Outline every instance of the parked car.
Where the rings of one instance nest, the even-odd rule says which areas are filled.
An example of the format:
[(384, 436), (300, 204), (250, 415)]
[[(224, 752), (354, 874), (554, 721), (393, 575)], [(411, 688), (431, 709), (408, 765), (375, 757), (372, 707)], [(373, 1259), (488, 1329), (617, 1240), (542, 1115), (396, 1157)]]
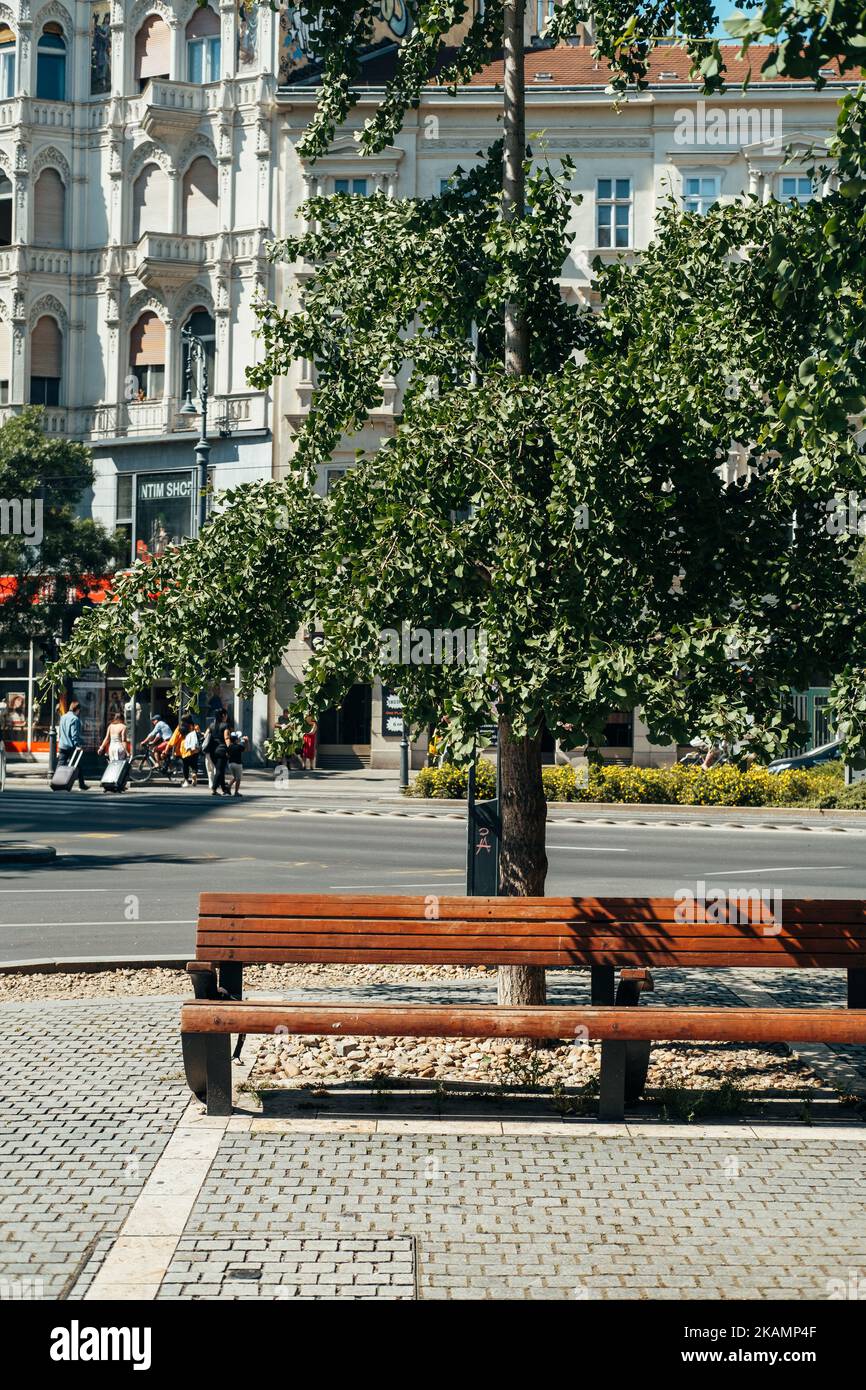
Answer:
[(831, 761), (838, 760), (841, 756), (841, 740), (834, 740), (800, 755), (775, 760), (768, 765), (768, 772), (781, 772), (789, 770), (800, 770), (818, 766)]

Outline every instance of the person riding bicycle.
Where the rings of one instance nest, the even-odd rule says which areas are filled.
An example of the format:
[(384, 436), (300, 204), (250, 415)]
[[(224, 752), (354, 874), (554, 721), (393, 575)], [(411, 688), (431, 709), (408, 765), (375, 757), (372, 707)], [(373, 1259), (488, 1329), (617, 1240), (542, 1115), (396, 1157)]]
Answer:
[(151, 718), (152, 728), (151, 733), (142, 741), (142, 747), (152, 747), (158, 764), (161, 768), (173, 731), (161, 716), (154, 714)]

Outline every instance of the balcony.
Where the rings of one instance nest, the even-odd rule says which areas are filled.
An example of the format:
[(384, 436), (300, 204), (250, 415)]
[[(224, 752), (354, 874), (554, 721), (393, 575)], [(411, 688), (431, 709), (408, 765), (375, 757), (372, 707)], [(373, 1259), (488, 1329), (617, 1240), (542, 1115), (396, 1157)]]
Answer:
[(206, 263), (216, 258), (216, 237), (189, 236), (178, 234), (159, 234), (148, 232), (143, 235), (133, 252), (133, 266), (135, 274), (145, 287), (171, 293), (194, 278)]
[(202, 86), (195, 84), (153, 78), (145, 89), (139, 105), (139, 121), (144, 132), (154, 141), (167, 144), (175, 143), (190, 135), (198, 126), (203, 116), (217, 108), (220, 101), (220, 85), (216, 84)]
[[(51, 411), (51, 415), (68, 414), (68, 432), (76, 437), (94, 442), (118, 438), (137, 439), (151, 439), (173, 435), (198, 437), (199, 418), (179, 414), (181, 399), (167, 398), (117, 404), (108, 404), (66, 412)], [(212, 397), (209, 403), (209, 436), (212, 440), (222, 431), (228, 430), (233, 434), (267, 429), (268, 425), (266, 397), (260, 393), (240, 393), (232, 395)], [(6, 407), (7, 411), (14, 412), (15, 408)]]

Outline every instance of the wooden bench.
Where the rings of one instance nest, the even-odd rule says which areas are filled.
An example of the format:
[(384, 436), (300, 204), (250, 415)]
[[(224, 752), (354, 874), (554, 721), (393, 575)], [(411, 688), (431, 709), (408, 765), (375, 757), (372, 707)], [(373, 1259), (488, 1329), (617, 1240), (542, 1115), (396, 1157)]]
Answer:
[[(181, 1031), (187, 1081), (213, 1115), (232, 1112), (230, 1035), (282, 1032), (342, 1036), (494, 1037), (602, 1041), (599, 1117), (619, 1120), (644, 1088), (651, 1040), (866, 1043), (866, 901), (785, 900), (781, 923), (773, 921), (761, 901), (732, 898), (712, 913), (698, 904), (684, 922), (682, 905), (670, 899), (521, 898), (202, 893), (194, 961), (188, 964), (196, 998), (181, 1007)], [(504, 965), (587, 968), (592, 972), (590, 1006), (499, 1007), (492, 1005), (302, 1003), (242, 1001), (244, 964), (353, 963), (357, 964)], [(651, 967), (846, 969), (848, 974), (848, 1007), (748, 1008), (636, 1007), (652, 985)]]

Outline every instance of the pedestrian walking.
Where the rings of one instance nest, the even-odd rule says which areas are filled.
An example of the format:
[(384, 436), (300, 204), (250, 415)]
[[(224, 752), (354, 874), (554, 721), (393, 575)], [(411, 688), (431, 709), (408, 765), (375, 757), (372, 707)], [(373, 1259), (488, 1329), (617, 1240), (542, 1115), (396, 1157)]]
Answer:
[(315, 719), (310, 718), (307, 722), (308, 726), (303, 738), (302, 749), (302, 760), (304, 770), (315, 770), (317, 750), (317, 735), (318, 727)]
[(223, 719), (214, 730), (214, 736), (211, 748), (211, 755), (214, 772), (211, 788), (212, 795), (216, 796), (220, 791), (225, 797), (231, 794), (226, 785), (226, 777), (230, 739), (230, 732), (227, 719)]
[(128, 737), (125, 720), (118, 714), (112, 718), (107, 727), (106, 734), (97, 752), (107, 757), (109, 761), (122, 760), (131, 756), (131, 745)]
[[(67, 712), (62, 715), (58, 728), (58, 762), (62, 767), (70, 763), (76, 750), (81, 748), (83, 757), (84, 743), (82, 726), (80, 716), (80, 702), (73, 698)], [(82, 760), (79, 759), (77, 773), (78, 786), (82, 790), (87, 790), (82, 768)]]
[(201, 739), (201, 748), (204, 758), (209, 787), (213, 792), (216, 771), (213, 753), (215, 749), (223, 740), (223, 731), (227, 718), (225, 711), (221, 705), (208, 722)]
[(248, 744), (246, 737), (239, 731), (228, 729), (229, 736), (227, 764), (227, 774), (230, 782), (229, 791), (237, 797), (241, 794), (240, 790), (243, 767), (242, 758)]
[(184, 786), (197, 786), (198, 761), (200, 748), (200, 741), (199, 727), (190, 717), (183, 722), (183, 733), (180, 752), (182, 762)]

